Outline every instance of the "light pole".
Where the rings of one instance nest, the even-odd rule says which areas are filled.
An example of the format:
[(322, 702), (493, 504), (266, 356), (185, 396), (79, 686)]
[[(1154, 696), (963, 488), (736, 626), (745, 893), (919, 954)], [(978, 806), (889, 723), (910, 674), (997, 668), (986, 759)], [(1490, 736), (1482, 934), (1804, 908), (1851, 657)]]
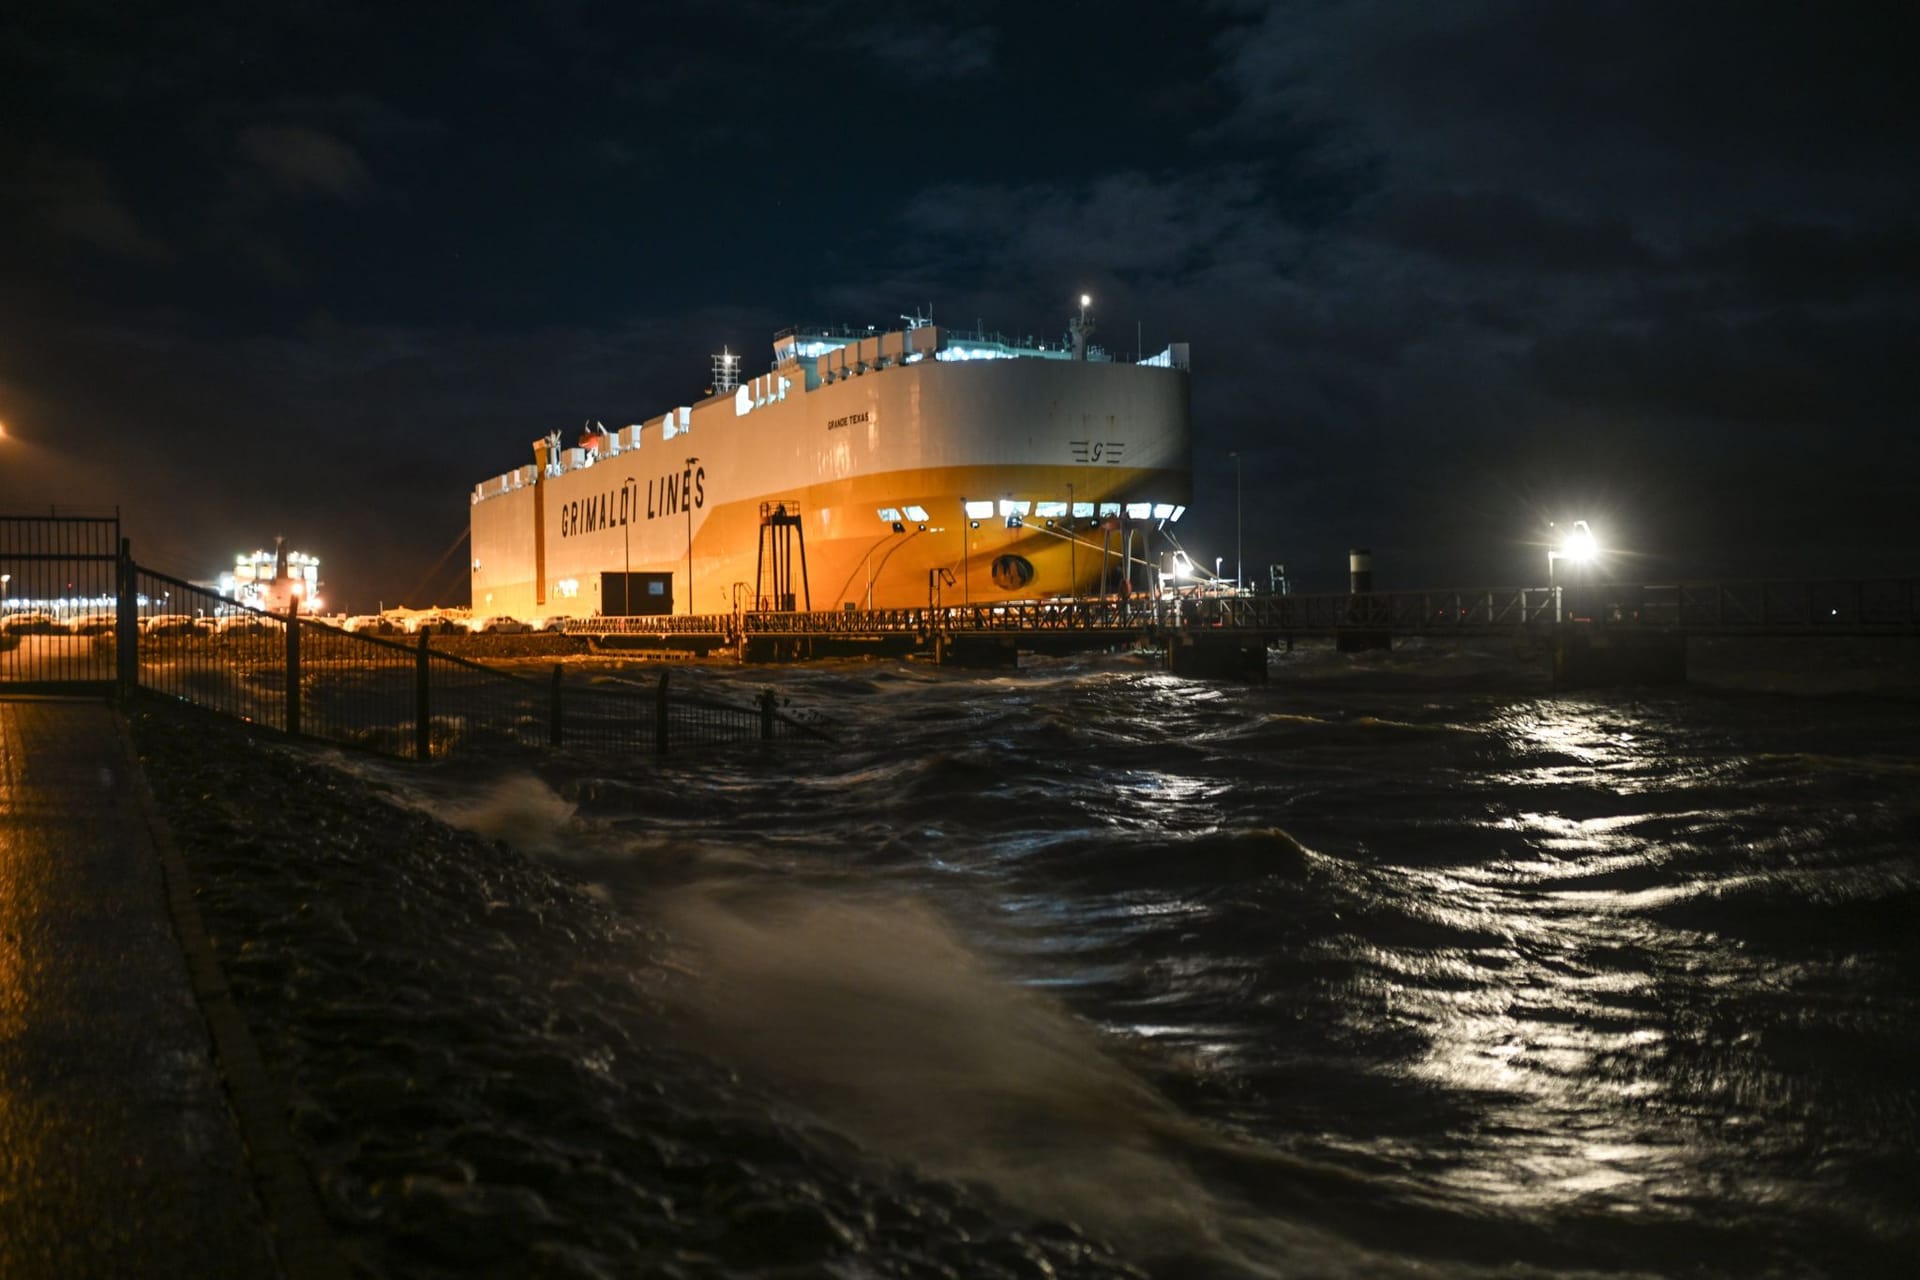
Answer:
[(1230, 455), (1236, 463), (1236, 577), (1235, 581), (1236, 593), (1242, 589), (1242, 473), (1241, 456), (1238, 451), (1233, 451)]
[(688, 580), (687, 605), (689, 617), (693, 614), (694, 577), (693, 568), (693, 551), (691, 521), (693, 508), (692, 493), (694, 470), (700, 460), (695, 456), (689, 456), (685, 461), (685, 471), (682, 484), (682, 501), (686, 516), (687, 538)]
[[(1562, 595), (1555, 574), (1557, 561), (1563, 560), (1578, 564), (1590, 563), (1597, 555), (1597, 542), (1586, 520), (1575, 520), (1557, 545), (1550, 541), (1548, 548), (1548, 583), (1553, 602), (1555, 623), (1563, 622)], [(1558, 527), (1550, 525), (1550, 530)]]
[(1070, 572), (1070, 591), (1074, 600), (1078, 600), (1077, 573), (1077, 534), (1074, 522), (1074, 486), (1070, 481), (1066, 486), (1068, 490), (1067, 519), (1065, 523), (1069, 540)]

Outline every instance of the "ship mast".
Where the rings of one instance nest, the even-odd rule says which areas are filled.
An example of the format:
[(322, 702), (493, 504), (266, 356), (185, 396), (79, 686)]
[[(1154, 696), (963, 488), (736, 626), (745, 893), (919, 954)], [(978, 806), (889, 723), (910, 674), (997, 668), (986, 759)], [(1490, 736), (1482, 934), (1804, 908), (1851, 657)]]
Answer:
[(1078, 317), (1069, 317), (1069, 327), (1072, 339), (1073, 359), (1077, 361), (1086, 361), (1088, 340), (1095, 331), (1095, 323), (1087, 314), (1092, 301), (1088, 294), (1081, 294)]
[(719, 395), (731, 392), (737, 388), (739, 381), (740, 355), (732, 353), (723, 345), (723, 352), (712, 356), (713, 393)]

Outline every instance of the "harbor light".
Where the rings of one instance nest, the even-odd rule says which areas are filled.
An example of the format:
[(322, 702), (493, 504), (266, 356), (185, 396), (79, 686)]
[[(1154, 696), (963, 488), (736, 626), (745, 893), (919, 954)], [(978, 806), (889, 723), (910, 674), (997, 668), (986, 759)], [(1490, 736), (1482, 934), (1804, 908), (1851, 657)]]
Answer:
[(1590, 562), (1597, 555), (1597, 543), (1587, 521), (1577, 520), (1562, 543), (1559, 554), (1561, 558), (1578, 563)]
[(1587, 521), (1583, 519), (1572, 522), (1563, 535), (1557, 535), (1557, 541), (1550, 541), (1548, 552), (1548, 585), (1551, 592), (1554, 622), (1563, 621), (1565, 614), (1561, 590), (1556, 574), (1557, 561), (1564, 561), (1576, 566), (1590, 566), (1597, 560), (1599, 553), (1598, 543)]

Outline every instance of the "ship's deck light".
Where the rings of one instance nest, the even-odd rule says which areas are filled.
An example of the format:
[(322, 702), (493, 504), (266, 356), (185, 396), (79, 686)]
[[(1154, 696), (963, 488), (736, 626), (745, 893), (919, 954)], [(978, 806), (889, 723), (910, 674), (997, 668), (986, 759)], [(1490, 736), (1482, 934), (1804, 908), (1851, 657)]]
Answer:
[(1146, 519), (1151, 518), (1153, 509), (1152, 504), (1144, 502), (1135, 502), (1126, 504), (1126, 516), (1131, 519)]
[(1159, 520), (1166, 520), (1172, 518), (1175, 505), (1168, 503), (1157, 503), (1152, 507), (1152, 518)]

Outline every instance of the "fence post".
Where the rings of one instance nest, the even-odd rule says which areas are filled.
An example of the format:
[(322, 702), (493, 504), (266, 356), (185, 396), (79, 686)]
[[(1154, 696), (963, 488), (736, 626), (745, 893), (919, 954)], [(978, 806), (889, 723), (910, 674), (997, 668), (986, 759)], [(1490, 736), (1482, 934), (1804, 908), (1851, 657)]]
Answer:
[(138, 677), (138, 660), (137, 571), (131, 557), (130, 540), (122, 537), (119, 549), (115, 626), (116, 658), (116, 678), (119, 696), (124, 703), (136, 693)]
[(664, 756), (668, 751), (669, 705), (669, 696), (668, 671), (662, 670), (655, 694), (655, 749), (657, 754)]
[(416, 758), (422, 761), (430, 760), (431, 753), (429, 674), (430, 670), (429, 651), (429, 634), (423, 630), (419, 635), (416, 656), (416, 705), (415, 748)]
[(776, 695), (773, 689), (770, 687), (765, 689), (758, 700), (760, 713), (760, 735), (763, 740), (772, 740), (774, 736)]
[(299, 616), (296, 605), (285, 618), (286, 648), (285, 673), (286, 677), (284, 730), (290, 737), (301, 734), (301, 668)]
[(557, 747), (561, 745), (563, 736), (562, 665), (556, 663), (552, 670), (550, 709), (550, 746)]

